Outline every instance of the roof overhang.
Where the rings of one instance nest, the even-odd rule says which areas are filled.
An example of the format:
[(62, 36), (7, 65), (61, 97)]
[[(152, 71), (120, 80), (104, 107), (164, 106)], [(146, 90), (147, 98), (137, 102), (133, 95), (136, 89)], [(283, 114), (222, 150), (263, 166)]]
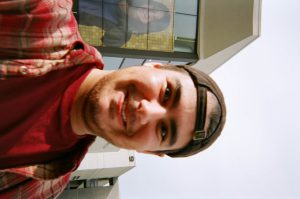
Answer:
[(199, 68), (206, 73), (210, 73), (213, 71), (253, 41), (260, 36), (261, 6), (261, 0), (200, 0), (200, 8), (198, 24), (198, 34), (197, 53), (200, 59), (192, 66)]

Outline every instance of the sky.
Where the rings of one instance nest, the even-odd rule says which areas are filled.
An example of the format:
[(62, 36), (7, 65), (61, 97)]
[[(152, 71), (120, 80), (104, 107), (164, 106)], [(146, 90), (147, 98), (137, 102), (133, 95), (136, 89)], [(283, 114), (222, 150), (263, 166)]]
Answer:
[(227, 122), (221, 136), (209, 149), (192, 157), (181, 159), (161, 158), (149, 155), (136, 154), (136, 167), (123, 175), (119, 178), (121, 199), (210, 199), (241, 199), (300, 199), (300, 74), (300, 0), (263, 0), (261, 28), (261, 36), (211, 74), (222, 90), (226, 100), (227, 108)]

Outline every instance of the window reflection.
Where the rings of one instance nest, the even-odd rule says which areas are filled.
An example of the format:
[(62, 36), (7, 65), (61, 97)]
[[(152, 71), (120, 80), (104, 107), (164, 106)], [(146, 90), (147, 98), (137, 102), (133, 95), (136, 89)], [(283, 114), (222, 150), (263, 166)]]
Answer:
[(145, 59), (138, 59), (130, 58), (126, 58), (123, 63), (121, 67), (123, 68), (131, 66), (141, 66), (143, 64), (144, 60)]
[(78, 0), (78, 16), (80, 33), (85, 41), (91, 45), (100, 46), (126, 48), (141, 50), (161, 51), (170, 52), (195, 52), (195, 47), (197, 39), (196, 30), (197, 32), (198, 4), (198, 0), (133, 0)]
[(120, 68), (122, 63), (123, 63), (124, 58), (118, 57), (113, 57), (103, 56), (103, 60), (105, 64), (105, 70), (116, 70)]
[[(175, 51), (184, 52), (194, 52), (196, 43), (196, 34), (197, 22), (197, 18), (196, 16), (183, 14), (176, 13), (175, 16), (175, 26), (174, 30), (175, 34)], [(185, 28), (181, 28), (183, 23)]]
[(151, 0), (79, 0), (78, 4), (79, 6), (79, 25), (81, 34), (85, 41), (92, 45), (101, 46), (122, 47), (138, 49), (148, 49), (149, 43), (149, 35), (152, 34), (158, 39), (163, 35), (171, 38), (168, 45), (165, 44), (165, 51), (171, 51), (173, 46), (172, 40), (173, 34), (173, 25), (172, 27), (173, 16), (170, 11), (170, 9), (173, 5), (171, 0), (166, 4), (159, 1)]

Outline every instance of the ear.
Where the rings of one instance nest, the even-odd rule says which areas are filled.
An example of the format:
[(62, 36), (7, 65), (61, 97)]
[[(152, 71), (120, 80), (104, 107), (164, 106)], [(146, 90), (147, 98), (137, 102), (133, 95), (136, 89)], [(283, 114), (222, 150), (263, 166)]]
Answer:
[(161, 152), (149, 151), (138, 151), (138, 152), (146, 154), (155, 155), (160, 157), (164, 157), (165, 154)]
[(148, 63), (144, 63), (143, 66), (155, 68), (159, 68), (164, 64), (157, 62), (146, 62)]

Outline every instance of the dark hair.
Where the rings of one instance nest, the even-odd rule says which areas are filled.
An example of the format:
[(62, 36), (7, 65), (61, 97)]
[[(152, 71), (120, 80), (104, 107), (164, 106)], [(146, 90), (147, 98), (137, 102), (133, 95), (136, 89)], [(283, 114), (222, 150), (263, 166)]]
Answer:
[[(215, 82), (206, 74), (198, 69), (190, 66), (182, 65), (165, 65), (160, 68), (182, 72), (188, 73), (192, 79), (197, 90), (197, 105), (196, 126), (194, 131), (194, 135), (192, 139), (186, 146), (181, 149), (166, 151), (160, 151), (171, 157), (186, 157), (197, 153), (204, 150), (210, 146), (218, 137), (220, 135), (225, 123), (226, 113), (226, 109), (223, 95), (222, 95), (221, 91)], [(199, 99), (199, 90), (204, 90), (212, 94), (211, 100), (209, 101), (213, 103), (213, 107), (208, 117), (203, 120), (202, 115), (199, 111), (199, 105), (204, 102)], [(199, 133), (199, 128), (198, 123), (204, 123), (202, 126), (201, 133), (204, 132), (205, 136), (199, 139), (195, 139), (195, 135)], [(208, 128), (204, 130), (205, 119), (208, 119)], [(206, 104), (205, 109), (204, 113), (206, 113)], [(206, 101), (206, 95), (205, 98)]]
[(220, 121), (221, 117), (221, 107), (215, 95), (214, 94), (210, 95), (212, 96), (210, 100), (213, 105), (213, 107), (209, 115), (208, 116), (209, 121), (207, 131), (208, 134), (213, 134), (213, 133), (216, 129)]

